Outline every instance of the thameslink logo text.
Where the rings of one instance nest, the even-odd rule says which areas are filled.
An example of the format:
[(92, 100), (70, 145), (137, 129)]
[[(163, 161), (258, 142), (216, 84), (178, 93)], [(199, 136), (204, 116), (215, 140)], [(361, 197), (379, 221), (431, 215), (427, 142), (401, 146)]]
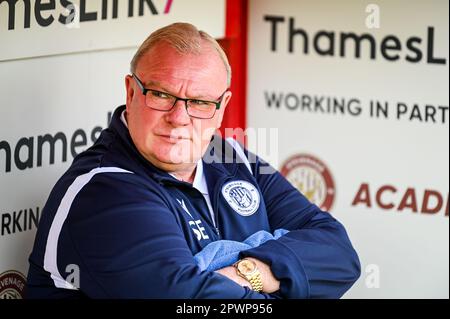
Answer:
[[(143, 16), (149, 13), (152, 15), (169, 14), (172, 8), (173, 0), (156, 1), (154, 0), (134, 0), (120, 1), (121, 6), (126, 2), (126, 7), (119, 6), (119, 0), (101, 0), (93, 1), (81, 0), (77, 1), (59, 0), (52, 0), (46, 1), (38, 0), (34, 1), (28, 0), (0, 0), (0, 30), (6, 26), (8, 30), (14, 30), (22, 27), (16, 20), (23, 19), (23, 29), (29, 29), (32, 24), (32, 17), (39, 27), (48, 27), (56, 22), (67, 26), (76, 23), (81, 23), (93, 21), (112, 19), (118, 19), (119, 15), (122, 17), (126, 14), (128, 18), (139, 16)], [(157, 2), (159, 6), (155, 5)]]

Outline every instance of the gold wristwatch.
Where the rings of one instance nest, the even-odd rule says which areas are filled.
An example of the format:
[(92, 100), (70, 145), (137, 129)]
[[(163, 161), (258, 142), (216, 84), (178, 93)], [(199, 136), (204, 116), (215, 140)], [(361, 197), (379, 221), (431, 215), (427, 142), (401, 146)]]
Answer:
[(237, 274), (245, 279), (250, 282), (251, 286), (254, 291), (260, 292), (263, 290), (263, 286), (260, 272), (259, 271), (255, 262), (249, 259), (245, 258), (235, 263), (234, 266), (237, 270)]

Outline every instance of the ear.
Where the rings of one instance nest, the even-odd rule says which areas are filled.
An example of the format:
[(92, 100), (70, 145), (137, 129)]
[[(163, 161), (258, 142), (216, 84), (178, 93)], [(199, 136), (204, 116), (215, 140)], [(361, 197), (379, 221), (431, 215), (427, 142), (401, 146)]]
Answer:
[(128, 113), (130, 106), (131, 108), (131, 103), (133, 99), (135, 92), (134, 87), (132, 83), (133, 79), (131, 75), (127, 75), (125, 78), (126, 94), (126, 108)]
[(232, 95), (232, 93), (233, 92), (230, 91), (226, 92), (222, 100), (221, 106), (219, 110), (216, 128), (218, 129), (221, 127), (225, 111), (228, 104), (231, 99)]

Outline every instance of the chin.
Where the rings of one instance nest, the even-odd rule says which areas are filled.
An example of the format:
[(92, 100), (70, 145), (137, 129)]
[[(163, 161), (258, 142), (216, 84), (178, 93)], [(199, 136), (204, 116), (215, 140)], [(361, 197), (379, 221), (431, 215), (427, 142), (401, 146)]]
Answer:
[(188, 164), (193, 162), (192, 157), (190, 154), (183, 154), (182, 152), (183, 150), (178, 149), (174, 146), (171, 150), (167, 150), (167, 152), (160, 152), (156, 154), (155, 155), (156, 159), (162, 163), (169, 165), (177, 165)]
[(177, 165), (189, 164), (196, 163), (202, 156), (201, 152), (201, 148), (198, 148), (193, 145), (192, 141), (182, 141), (178, 143), (167, 143), (158, 141), (158, 143), (148, 143), (146, 146), (146, 150), (147, 158), (151, 158), (159, 162), (158, 164), (166, 166)]

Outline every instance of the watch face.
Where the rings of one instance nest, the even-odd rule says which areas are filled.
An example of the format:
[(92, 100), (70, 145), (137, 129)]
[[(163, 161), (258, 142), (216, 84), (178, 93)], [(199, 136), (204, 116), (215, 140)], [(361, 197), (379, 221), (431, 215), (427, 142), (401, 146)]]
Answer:
[(237, 267), (240, 272), (245, 275), (249, 275), (253, 273), (256, 269), (256, 265), (253, 261), (247, 260), (244, 259), (238, 263)]

